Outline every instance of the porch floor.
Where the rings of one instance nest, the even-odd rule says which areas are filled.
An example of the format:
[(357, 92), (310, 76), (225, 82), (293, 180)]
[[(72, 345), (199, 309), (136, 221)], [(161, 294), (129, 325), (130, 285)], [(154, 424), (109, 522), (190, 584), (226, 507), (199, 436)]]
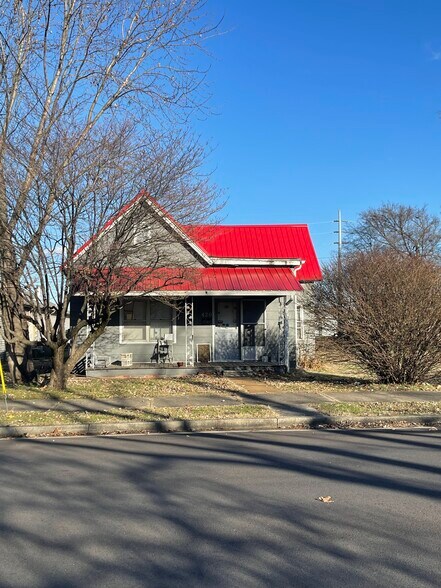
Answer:
[(105, 367), (88, 368), (86, 371), (86, 377), (117, 377), (121, 376), (130, 377), (143, 377), (147, 376), (158, 377), (180, 377), (199, 374), (200, 373), (215, 374), (229, 376), (249, 376), (255, 373), (283, 373), (285, 370), (285, 366), (281, 364), (253, 361), (237, 361), (233, 362), (221, 362), (197, 363), (193, 366), (184, 367), (180, 367), (175, 363), (137, 363), (129, 367), (125, 367), (118, 365), (112, 365)]

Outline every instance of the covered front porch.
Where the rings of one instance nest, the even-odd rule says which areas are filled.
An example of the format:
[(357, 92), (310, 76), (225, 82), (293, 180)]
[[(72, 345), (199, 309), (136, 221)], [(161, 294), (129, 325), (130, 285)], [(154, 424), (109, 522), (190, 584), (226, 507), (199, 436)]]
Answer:
[(279, 374), (286, 373), (286, 366), (283, 364), (253, 361), (237, 361), (233, 363), (227, 362), (211, 362), (206, 364), (198, 362), (193, 366), (181, 366), (176, 363), (170, 363), (154, 364), (150, 363), (142, 364), (136, 364), (129, 367), (123, 367), (119, 365), (111, 365), (107, 367), (101, 367), (97, 366), (92, 369), (87, 369), (86, 374), (89, 377), (163, 377), (182, 377), (200, 374), (208, 374), (233, 377)]
[(219, 373), (274, 369), (289, 370), (292, 339), (296, 332), (295, 328), (290, 329), (289, 310), (296, 305), (293, 296), (237, 295), (200, 295), (177, 299), (140, 296), (127, 297), (121, 310), (115, 316), (103, 335), (89, 351), (85, 359), (85, 371), (88, 376), (147, 375), (187, 375), (205, 371)]

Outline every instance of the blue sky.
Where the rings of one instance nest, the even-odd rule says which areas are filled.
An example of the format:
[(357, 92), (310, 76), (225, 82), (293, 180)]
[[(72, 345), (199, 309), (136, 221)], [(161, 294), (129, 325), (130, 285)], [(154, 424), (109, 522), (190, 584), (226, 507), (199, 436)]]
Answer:
[(212, 95), (211, 105), (216, 114), (198, 123), (198, 131), (216, 147), (209, 161), (216, 168), (214, 179), (226, 192), (225, 222), (249, 224), (304, 222), (309, 223), (320, 259), (325, 262), (335, 249), (332, 221), (341, 207), (344, 218), (353, 221), (360, 211), (387, 201), (418, 205), (427, 204), (433, 212), (440, 213), (441, 203), (441, 2), (437, 0), (260, 0), (208, 0), (208, 10), (212, 17), (224, 17), (221, 29), (228, 32), (208, 42), (214, 58), (208, 78)]

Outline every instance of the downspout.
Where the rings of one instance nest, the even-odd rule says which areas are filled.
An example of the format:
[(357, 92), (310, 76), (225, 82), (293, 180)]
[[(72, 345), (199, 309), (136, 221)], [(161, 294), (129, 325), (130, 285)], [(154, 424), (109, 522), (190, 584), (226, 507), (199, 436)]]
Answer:
[[(297, 294), (294, 294), (294, 335), (295, 357), (295, 361), (296, 363), (295, 368), (298, 369), (299, 360), (299, 356), (298, 333), (298, 324), (297, 309), (298, 303)], [(297, 278), (297, 272), (304, 264), (306, 260), (301, 260), (301, 264), (298, 266), (292, 269), (295, 277)]]
[(298, 325), (297, 304), (297, 294), (295, 294), (294, 297), (294, 337), (295, 353), (295, 357), (296, 363), (295, 368), (298, 369), (299, 359), (299, 355), (298, 334)]
[[(93, 342), (92, 345), (86, 352), (85, 358), (86, 368), (95, 369), (95, 342)], [(86, 316), (89, 320), (92, 316), (92, 309), (89, 302), (87, 302), (86, 311)], [(91, 331), (89, 324), (87, 322), (86, 329), (86, 338), (88, 337)]]

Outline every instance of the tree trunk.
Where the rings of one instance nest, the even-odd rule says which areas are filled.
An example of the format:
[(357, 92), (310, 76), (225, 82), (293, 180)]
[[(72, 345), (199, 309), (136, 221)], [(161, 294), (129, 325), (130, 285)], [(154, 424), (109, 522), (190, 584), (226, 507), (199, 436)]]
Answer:
[(8, 363), (10, 373), (13, 384), (22, 383), (27, 384), (31, 382), (35, 376), (29, 365), (30, 353), (30, 346), (28, 326), (27, 322), (23, 318), (25, 304), (21, 293), (16, 285), (11, 278), (13, 271), (11, 263), (8, 266), (6, 262), (9, 258), (6, 255), (7, 259), (2, 259), (0, 271), (5, 272), (5, 285), (2, 292), (0, 310), (2, 314), (1, 318), (5, 334)]
[(6, 343), (7, 360), (12, 383), (15, 385), (19, 383), (28, 384), (34, 379), (35, 373), (30, 368), (29, 362), (30, 356), (30, 349), (29, 342), (21, 342), (12, 344)]
[(67, 380), (69, 373), (65, 361), (65, 345), (54, 350), (52, 361), (53, 361), (48, 387), (59, 390), (65, 390), (67, 386)]

